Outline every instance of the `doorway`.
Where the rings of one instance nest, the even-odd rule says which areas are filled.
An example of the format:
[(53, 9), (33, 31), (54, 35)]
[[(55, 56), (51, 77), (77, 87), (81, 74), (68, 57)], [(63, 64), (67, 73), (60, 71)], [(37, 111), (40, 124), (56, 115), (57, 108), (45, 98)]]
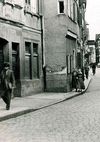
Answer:
[(0, 38), (0, 74), (3, 68), (4, 61), (8, 61), (9, 56), (8, 58), (9, 55), (8, 52), (9, 51), (8, 47), (8, 43), (7, 45), (8, 41), (2, 38)]
[(12, 42), (12, 69), (14, 73), (15, 77), (15, 80), (19, 80), (20, 78), (20, 69), (19, 56), (19, 43), (16, 43)]
[(3, 68), (4, 58), (3, 50), (3, 47), (0, 47), (0, 74)]

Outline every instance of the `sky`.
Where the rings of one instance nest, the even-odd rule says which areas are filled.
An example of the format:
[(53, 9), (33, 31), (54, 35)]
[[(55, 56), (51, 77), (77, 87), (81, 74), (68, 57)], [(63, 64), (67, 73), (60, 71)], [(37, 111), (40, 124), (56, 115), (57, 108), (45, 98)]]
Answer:
[(100, 34), (100, 0), (87, 0), (86, 14), (85, 18), (87, 22), (89, 25), (88, 24), (89, 30), (90, 40), (94, 40), (95, 39), (95, 35), (98, 34)]

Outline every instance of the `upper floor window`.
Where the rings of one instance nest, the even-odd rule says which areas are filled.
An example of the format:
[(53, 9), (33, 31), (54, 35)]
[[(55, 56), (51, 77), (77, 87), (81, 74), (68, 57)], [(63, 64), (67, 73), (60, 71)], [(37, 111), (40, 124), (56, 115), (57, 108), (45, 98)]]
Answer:
[(64, 13), (64, 0), (58, 0), (58, 13), (60, 14)]
[(33, 13), (38, 13), (38, 0), (32, 0), (31, 3), (31, 9)]
[(30, 0), (25, 0), (25, 3), (30, 5)]
[(68, 15), (73, 21), (77, 22), (77, 2), (74, 0), (68, 0)]
[(39, 3), (38, 5), (38, 0), (25, 0), (25, 10), (29, 12), (38, 13), (38, 9)]
[(77, 21), (77, 6), (75, 0), (73, 3), (73, 19), (76, 23)]

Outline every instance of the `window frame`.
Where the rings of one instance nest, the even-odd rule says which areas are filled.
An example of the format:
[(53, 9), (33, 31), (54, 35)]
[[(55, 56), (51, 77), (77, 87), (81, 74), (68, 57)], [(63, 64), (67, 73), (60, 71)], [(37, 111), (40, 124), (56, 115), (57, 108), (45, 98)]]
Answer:
[[(37, 70), (37, 74), (36, 72), (37, 76), (35, 76), (34, 71), (34, 65), (33, 67), (33, 78), (38, 79), (39, 79), (40, 75), (39, 77), (39, 53), (38, 49), (39, 51), (38, 47), (39, 49), (39, 44), (35, 42), (31, 43), (34, 45), (32, 45), (33, 49), (33, 64), (34, 64), (34, 60), (36, 57), (37, 61), (37, 66), (36, 64)], [(36, 50), (38, 51), (34, 52), (34, 47), (38, 48)], [(35, 45), (37, 46), (34, 46)]]
[[(63, 0), (58, 0), (58, 14), (65, 14), (65, 1)], [(63, 12), (59, 12), (61, 11), (60, 8), (61, 4), (60, 6), (60, 3), (63, 2)]]
[(76, 23), (77, 23), (77, 2), (74, 0), (67, 0), (68, 4), (67, 8), (68, 10), (68, 17), (73, 21)]
[[(25, 75), (24, 73), (25, 79), (32, 79), (32, 71), (31, 67), (32, 69), (31, 56), (31, 41), (25, 41), (25, 60), (26, 62), (26, 57), (30, 58), (29, 59), (29, 63), (30, 61), (29, 65), (30, 69), (29, 70), (29, 76), (26, 76), (26, 70), (25, 71)], [(26, 47), (26, 43), (29, 43), (30, 45), (29, 49), (30, 47), (30, 50), (29, 52), (27, 52)], [(25, 63), (25, 67), (26, 69), (26, 64)]]
[[(26, 65), (26, 61), (25, 64), (25, 68), (28, 66), (29, 66), (30, 70), (29, 68), (29, 72), (28, 75), (25, 69), (24, 70), (25, 70), (24, 75), (25, 79), (31, 80), (34, 79), (39, 79), (40, 77), (40, 70), (39, 65), (40, 67), (39, 62), (39, 42), (38, 41), (28, 40), (27, 39), (24, 41), (25, 45), (25, 50), (24, 48), (25, 52), (25, 61), (28, 56), (30, 58), (29, 61), (30, 64)], [(28, 47), (26, 47), (26, 43), (27, 43), (31, 44), (29, 45), (30, 47), (29, 52), (26, 48)], [(34, 47), (38, 49), (36, 49), (34, 51)], [(29, 78), (28, 76), (29, 73)]]
[(27, 5), (31, 5), (31, 0), (25, 0), (25, 4)]

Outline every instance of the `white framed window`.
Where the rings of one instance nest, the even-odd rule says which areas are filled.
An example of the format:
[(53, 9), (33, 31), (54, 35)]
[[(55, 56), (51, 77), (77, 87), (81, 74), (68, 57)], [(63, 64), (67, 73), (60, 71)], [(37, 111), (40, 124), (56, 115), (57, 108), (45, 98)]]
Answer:
[(68, 0), (68, 15), (72, 20), (73, 18), (73, 0)]
[(68, 4), (68, 15), (73, 21), (77, 22), (77, 2), (74, 0), (67, 0)]
[(31, 11), (34, 13), (38, 13), (38, 0), (32, 0), (31, 3)]
[(38, 0), (25, 0), (25, 10), (29, 12), (31, 12), (37, 14), (38, 12), (39, 7)]
[(64, 12), (65, 7), (64, 6), (64, 0), (58, 0), (58, 12), (59, 14), (63, 14)]
[(31, 4), (30, 0), (25, 0), (25, 3), (30, 5)]
[(68, 2), (68, 16), (71, 17), (71, 12), (70, 8), (71, 4), (71, 0), (66, 1)]

